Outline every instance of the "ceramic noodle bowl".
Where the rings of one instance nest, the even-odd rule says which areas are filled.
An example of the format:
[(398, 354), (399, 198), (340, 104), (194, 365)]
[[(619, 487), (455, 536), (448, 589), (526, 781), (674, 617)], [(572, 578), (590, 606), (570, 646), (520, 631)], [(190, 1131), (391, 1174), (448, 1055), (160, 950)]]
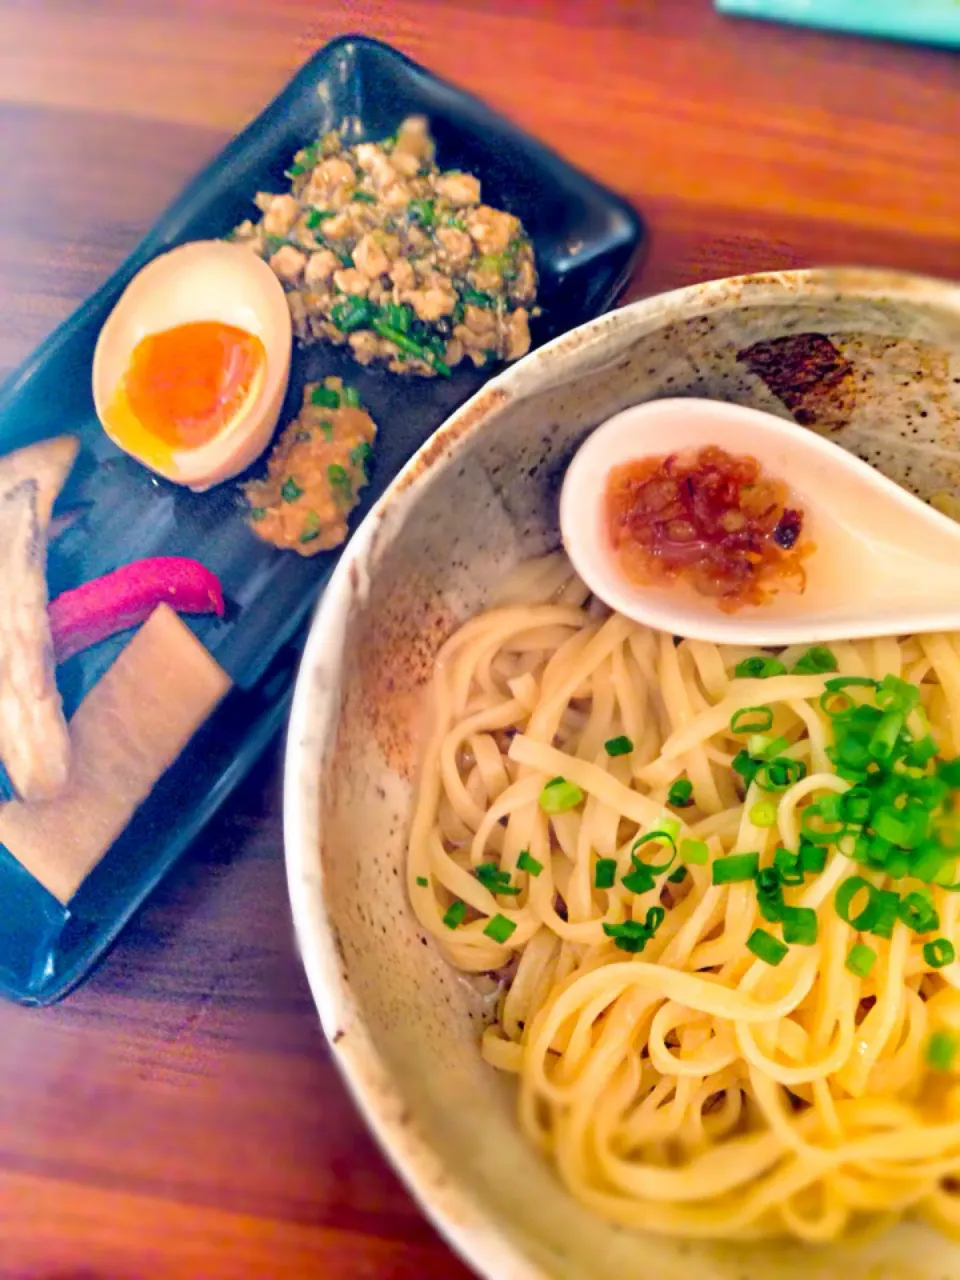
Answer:
[(517, 562), (558, 547), (557, 498), (566, 464), (591, 428), (633, 403), (660, 397), (707, 396), (763, 409), (822, 433), (953, 515), (960, 509), (960, 290), (928, 279), (846, 270), (772, 274), (715, 282), (635, 303), (560, 338), (496, 378), (454, 415), (402, 473), (355, 535), (318, 610), (301, 671), (289, 739), (285, 798), (288, 872), (298, 938), (324, 1028), (361, 1109), (427, 1212), (463, 1257), (489, 1280), (618, 1280), (643, 1274), (661, 1280), (935, 1280), (960, 1275), (960, 1247), (922, 1225), (906, 1222), (872, 1242), (807, 1249), (793, 1243), (725, 1244), (634, 1235), (610, 1226), (574, 1201), (517, 1127), (514, 1082), (481, 1062), (478, 1042), (494, 983), (460, 976), (422, 935), (407, 900), (403, 864), (427, 682), (438, 647), (457, 625), (486, 605), (494, 588)]

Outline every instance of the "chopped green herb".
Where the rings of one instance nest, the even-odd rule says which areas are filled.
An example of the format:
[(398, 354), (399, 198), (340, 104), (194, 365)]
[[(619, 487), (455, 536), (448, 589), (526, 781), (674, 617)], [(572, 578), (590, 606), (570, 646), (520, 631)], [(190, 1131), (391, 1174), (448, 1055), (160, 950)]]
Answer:
[(801, 841), (799, 852), (800, 865), (803, 872), (809, 874), (819, 874), (825, 869), (827, 857), (827, 850), (825, 846), (815, 845)]
[(464, 285), (460, 291), (461, 298), (466, 305), (473, 305), (485, 309), (494, 309), (496, 306), (496, 299), (489, 293), (477, 290), (468, 285)]
[(332, 210), (311, 209), (306, 216), (306, 224), (311, 229), (315, 229), (322, 224), (322, 222), (337, 215), (336, 211)]
[(810, 908), (784, 906), (780, 912), (780, 916), (783, 932), (783, 938), (786, 943), (811, 946), (816, 943), (818, 932), (818, 921), (816, 911)]
[(343, 406), (354, 408), (360, 408), (360, 398), (359, 393), (355, 387), (344, 384), (341, 395)]
[(628, 754), (633, 751), (634, 745), (631, 739), (625, 735), (621, 735), (610, 739), (605, 742), (605, 750), (608, 755), (612, 757), (616, 757)]
[(542, 789), (539, 799), (539, 805), (542, 811), (549, 815), (554, 815), (569, 811), (583, 802), (584, 795), (580, 788), (561, 777), (556, 777), (548, 782)]
[(729, 725), (731, 732), (738, 735), (756, 733), (763, 733), (771, 728), (773, 721), (773, 710), (767, 705), (760, 705), (741, 708), (732, 715)]
[(715, 860), (712, 867), (712, 881), (714, 885), (718, 885), (750, 880), (756, 876), (759, 864), (759, 853), (748, 853), (728, 855)]
[(920, 934), (931, 932), (939, 928), (940, 922), (938, 913), (927, 897), (918, 892), (910, 892), (900, 900), (898, 908), (898, 917), (906, 926), (914, 932)]
[(379, 317), (374, 317), (369, 326), (380, 336), (393, 343), (402, 351), (422, 360), (444, 376), (450, 376), (451, 372), (450, 367), (433, 351), (423, 343), (416, 340)]
[(643, 922), (628, 920), (618, 924), (603, 923), (604, 933), (614, 941), (616, 947), (629, 953), (641, 953), (646, 945), (653, 937), (665, 917), (665, 910), (661, 907), (650, 907)]
[(781, 883), (788, 885), (801, 885), (804, 879), (803, 870), (801, 866), (799, 854), (794, 854), (780, 845), (775, 851), (773, 867), (777, 874)]
[(351, 199), (355, 201), (373, 204), (377, 203), (377, 198), (374, 194), (360, 190), (355, 190), (352, 195)]
[(336, 409), (340, 407), (340, 397), (337, 391), (323, 385), (315, 387), (311, 394), (311, 403), (318, 406), (331, 409)]
[(326, 420), (320, 422), (319, 426), (325, 440), (332, 441), (334, 437), (334, 428), (332, 423)]
[(299, 543), (306, 544), (315, 540), (320, 536), (321, 528), (319, 515), (316, 510), (311, 509), (307, 513), (305, 518), (303, 530), (299, 536)]
[(490, 919), (482, 932), (498, 944), (505, 944), (517, 928), (516, 923), (499, 913)]
[(763, 800), (756, 803), (751, 807), (749, 815), (750, 820), (757, 828), (769, 828), (776, 824), (778, 816), (778, 809), (775, 802), (768, 800)]
[(758, 928), (752, 933), (747, 941), (747, 948), (759, 959), (770, 966), (777, 967), (788, 953), (788, 947), (766, 931)]
[(671, 785), (668, 794), (668, 803), (675, 807), (685, 807), (692, 803), (693, 784), (688, 779), (679, 779)]
[(280, 491), (282, 500), (288, 503), (292, 503), (302, 495), (304, 491), (297, 483), (293, 477), (289, 476), (283, 483)]
[(435, 224), (435, 213), (433, 201), (416, 198), (410, 200), (407, 207), (409, 219), (427, 229)]
[(372, 449), (369, 443), (362, 442), (349, 451), (349, 459), (352, 465), (362, 469), (366, 476), (367, 463), (372, 454)]
[(330, 464), (327, 469), (328, 480), (334, 491), (339, 493), (343, 500), (347, 502), (352, 501), (352, 487), (349, 476), (341, 464)]
[(952, 1071), (960, 1044), (956, 1035), (948, 1031), (940, 1030), (932, 1033), (927, 1042), (925, 1053), (926, 1062), (933, 1069), (940, 1071)]
[(802, 655), (794, 665), (793, 674), (820, 674), (838, 670), (838, 662), (836, 656), (829, 648), (822, 646), (813, 646)]
[(924, 944), (922, 951), (925, 962), (932, 968), (938, 969), (954, 962), (956, 955), (954, 945), (947, 939), (942, 937)]
[(463, 232), (467, 230), (467, 224), (455, 214), (449, 213), (444, 216), (444, 226), (452, 227)]
[(448, 908), (442, 919), (443, 924), (450, 929), (455, 929), (461, 924), (465, 918), (467, 909), (465, 903), (461, 900), (455, 899)]
[(250, 519), (255, 522), (259, 522), (266, 518), (266, 509), (261, 507), (253, 507), (250, 511)]
[(479, 864), (473, 869), (479, 882), (493, 894), (501, 894), (511, 896), (517, 896), (520, 892), (520, 888), (511, 886), (509, 873), (500, 869), (496, 863), (491, 861)]
[[(332, 321), (342, 333), (351, 333), (371, 325), (377, 311), (369, 300), (361, 296), (346, 294), (332, 305), (330, 313)], [(339, 403), (339, 396), (337, 402), (328, 407), (337, 407)]]
[(667, 877), (668, 883), (680, 883), (687, 877), (687, 868), (684, 866), (680, 866)]
[(594, 884), (597, 889), (610, 890), (615, 884), (617, 868), (617, 860), (612, 858), (598, 858), (595, 867)]
[(679, 849), (679, 854), (687, 864), (696, 865), (705, 865), (708, 860), (708, 847), (705, 841), (689, 839), (682, 842)]
[(857, 943), (851, 948), (846, 961), (846, 968), (857, 977), (864, 978), (868, 977), (877, 958), (877, 952), (871, 947), (862, 943)]
[(757, 656), (744, 659), (735, 666), (734, 675), (738, 678), (769, 678), (775, 675), (786, 674), (786, 668), (783, 663), (774, 658)]
[(517, 863), (518, 870), (525, 871), (534, 877), (538, 877), (543, 872), (543, 864), (531, 855), (528, 850), (523, 850), (519, 855)]
[(429, 883), (428, 878), (423, 876), (419, 876), (415, 879), (417, 884), (422, 887), (428, 887)]

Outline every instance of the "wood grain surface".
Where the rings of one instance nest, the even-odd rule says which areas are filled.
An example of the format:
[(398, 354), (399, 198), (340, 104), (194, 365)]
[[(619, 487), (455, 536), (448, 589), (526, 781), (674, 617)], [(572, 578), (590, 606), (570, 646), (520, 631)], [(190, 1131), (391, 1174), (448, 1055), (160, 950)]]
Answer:
[[(632, 295), (741, 271), (843, 262), (884, 265), (960, 278), (960, 77), (956, 55), (720, 18), (701, 0), (90, 0), (0, 0), (0, 375), (10, 370), (121, 261), (188, 177), (254, 115), (319, 44), (350, 29), (381, 37), (473, 91), (636, 203), (652, 225), (653, 243)], [(426, 1223), (370, 1140), (327, 1054), (293, 945), (283, 874), (279, 744), (123, 936), (99, 971), (62, 1005), (43, 1011), (0, 1006), (0, 1276), (14, 1280), (285, 1280), (296, 1277), (456, 1280), (468, 1274)]]

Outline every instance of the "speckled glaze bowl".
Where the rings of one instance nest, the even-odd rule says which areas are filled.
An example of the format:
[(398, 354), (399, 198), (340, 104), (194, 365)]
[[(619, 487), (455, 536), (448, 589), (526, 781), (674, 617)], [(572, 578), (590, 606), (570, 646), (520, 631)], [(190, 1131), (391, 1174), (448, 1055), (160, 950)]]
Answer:
[(297, 935), (323, 1027), (355, 1097), (382, 1144), (434, 1222), (466, 1261), (491, 1280), (937, 1280), (960, 1277), (960, 1248), (919, 1225), (905, 1224), (872, 1242), (813, 1250), (782, 1244), (731, 1247), (636, 1236), (611, 1227), (577, 1205), (517, 1130), (512, 1083), (481, 1063), (477, 1045), (484, 1003), (476, 988), (450, 969), (421, 934), (404, 893), (402, 867), (426, 683), (438, 646), (458, 623), (484, 606), (490, 587), (518, 561), (556, 546), (559, 481), (575, 448), (596, 424), (639, 400), (681, 395), (714, 397), (766, 409), (830, 436), (926, 498), (950, 510), (960, 494), (960, 289), (932, 280), (858, 270), (775, 273), (716, 282), (637, 302), (569, 333), (507, 370), (458, 411), (409, 464), (354, 536), (317, 611), (299, 679), (289, 736), (285, 789), (286, 859)]

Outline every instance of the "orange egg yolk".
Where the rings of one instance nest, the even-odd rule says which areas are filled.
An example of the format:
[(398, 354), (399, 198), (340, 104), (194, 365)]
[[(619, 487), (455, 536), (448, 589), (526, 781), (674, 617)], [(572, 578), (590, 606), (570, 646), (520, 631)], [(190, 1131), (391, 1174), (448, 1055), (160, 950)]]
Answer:
[(242, 329), (215, 320), (184, 324), (146, 337), (135, 346), (125, 375), (111, 405), (110, 418), (134, 452), (159, 456), (208, 444), (225, 428), (245, 401), (265, 364), (265, 350), (260, 338)]

